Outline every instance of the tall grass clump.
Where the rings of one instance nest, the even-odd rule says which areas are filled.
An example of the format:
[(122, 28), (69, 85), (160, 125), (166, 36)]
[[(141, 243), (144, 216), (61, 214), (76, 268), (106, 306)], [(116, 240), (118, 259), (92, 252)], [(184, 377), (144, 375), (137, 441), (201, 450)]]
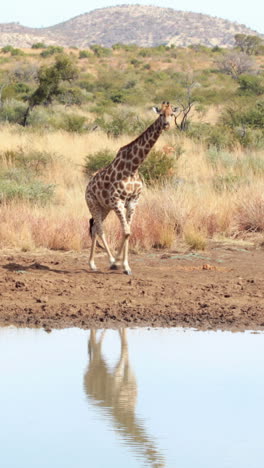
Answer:
[(40, 177), (42, 173), (52, 161), (52, 156), (44, 151), (32, 151), (27, 153), (22, 149), (17, 150), (7, 150), (0, 153), (0, 203), (7, 203), (14, 200), (28, 201), (29, 202), (44, 205), (51, 201), (54, 195), (56, 185), (44, 182)]
[(235, 219), (238, 231), (247, 232), (264, 232), (264, 187), (263, 182), (257, 185), (253, 193), (252, 189), (240, 194), (236, 204)]
[(200, 231), (195, 229), (194, 227), (188, 226), (185, 231), (184, 234), (184, 239), (186, 243), (190, 248), (192, 250), (205, 250), (206, 244), (206, 240), (204, 235)]
[(24, 169), (15, 168), (0, 172), (0, 203), (7, 203), (14, 200), (28, 201), (29, 202), (44, 205), (51, 201), (54, 195), (55, 187), (54, 185), (46, 183), (40, 180), (36, 179), (33, 172)]

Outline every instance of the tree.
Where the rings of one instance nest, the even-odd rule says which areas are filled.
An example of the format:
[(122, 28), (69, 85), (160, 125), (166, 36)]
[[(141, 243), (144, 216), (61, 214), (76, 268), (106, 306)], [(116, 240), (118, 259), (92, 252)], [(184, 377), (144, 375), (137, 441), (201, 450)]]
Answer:
[(246, 53), (240, 52), (231, 52), (217, 59), (216, 63), (220, 71), (231, 76), (232, 78), (237, 80), (240, 75), (253, 71), (256, 66), (253, 58), (248, 56)]
[(195, 99), (194, 99), (192, 94), (194, 89), (201, 86), (198, 82), (196, 82), (189, 78), (188, 77), (183, 84), (184, 90), (185, 88), (184, 94), (177, 98), (177, 113), (175, 117), (175, 123), (177, 128), (182, 131), (186, 130), (188, 126), (188, 116), (191, 110), (195, 103)]
[(234, 36), (235, 40), (235, 44), (236, 46), (240, 51), (249, 55), (257, 55), (260, 47), (261, 46), (263, 45), (263, 41), (260, 37), (253, 35), (237, 34)]
[(44, 66), (39, 69), (37, 78), (39, 85), (32, 95), (28, 99), (29, 104), (24, 116), (22, 124), (23, 126), (27, 125), (28, 118), (30, 113), (35, 106), (42, 104), (47, 105), (51, 103), (53, 98), (57, 96), (60, 92), (60, 85), (61, 81), (66, 81), (70, 82), (77, 77), (77, 69), (71, 59), (66, 55), (62, 55), (57, 56), (55, 64), (49, 67)]

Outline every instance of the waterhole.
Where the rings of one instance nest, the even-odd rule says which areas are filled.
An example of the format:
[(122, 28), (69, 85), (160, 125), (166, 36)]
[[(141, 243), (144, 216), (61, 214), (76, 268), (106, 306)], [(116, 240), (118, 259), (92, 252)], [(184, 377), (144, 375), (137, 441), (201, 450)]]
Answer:
[(47, 333), (41, 330), (8, 328), (0, 328), (0, 452), (1, 466), (5, 468), (133, 468), (144, 467), (193, 468), (263, 468), (264, 374), (263, 360), (264, 352), (264, 334), (217, 332), (198, 332), (194, 330), (172, 329), (134, 329), (86, 331), (75, 329), (58, 330)]

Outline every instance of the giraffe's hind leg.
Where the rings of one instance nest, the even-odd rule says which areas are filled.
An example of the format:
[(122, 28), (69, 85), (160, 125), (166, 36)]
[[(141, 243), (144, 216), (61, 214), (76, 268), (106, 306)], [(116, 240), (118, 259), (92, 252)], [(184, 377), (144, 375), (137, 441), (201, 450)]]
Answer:
[(92, 219), (90, 221), (90, 234), (92, 239), (91, 252), (90, 250), (89, 264), (90, 268), (94, 271), (97, 269), (95, 263), (95, 259), (94, 261), (95, 256), (96, 244), (97, 236), (99, 236), (103, 244), (109, 258), (110, 266), (115, 263), (115, 259), (112, 254), (107, 243), (103, 229), (103, 222), (110, 210), (103, 209), (94, 199), (89, 198), (87, 201), (88, 206), (92, 215)]

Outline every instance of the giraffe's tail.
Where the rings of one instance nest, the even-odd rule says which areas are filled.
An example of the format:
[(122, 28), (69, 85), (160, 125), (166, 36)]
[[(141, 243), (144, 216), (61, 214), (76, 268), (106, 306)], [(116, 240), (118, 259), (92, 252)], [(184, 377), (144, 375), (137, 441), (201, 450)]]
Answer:
[(90, 218), (89, 223), (89, 231), (91, 238), (92, 236), (92, 228), (94, 224), (94, 219), (92, 218)]
[[(89, 223), (89, 232), (92, 239), (92, 229), (94, 225), (94, 218), (90, 218)], [(104, 248), (97, 240), (96, 244), (99, 248), (104, 249)]]

